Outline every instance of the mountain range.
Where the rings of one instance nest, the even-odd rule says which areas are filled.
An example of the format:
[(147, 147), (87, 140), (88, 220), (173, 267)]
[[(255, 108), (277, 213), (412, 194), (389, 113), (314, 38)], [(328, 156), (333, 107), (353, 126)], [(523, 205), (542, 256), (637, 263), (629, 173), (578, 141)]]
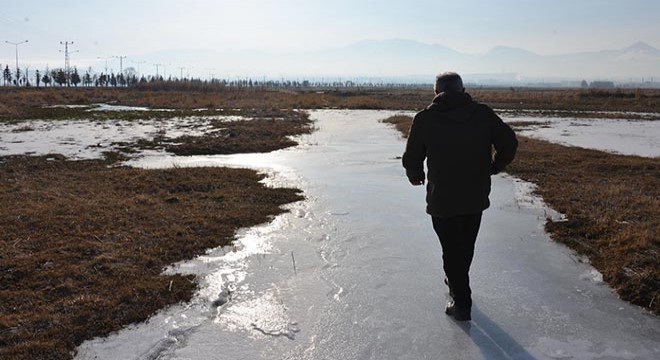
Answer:
[[(552, 55), (540, 55), (524, 49), (504, 46), (497, 46), (484, 53), (476, 54), (463, 53), (441, 45), (398, 39), (382, 40), (364, 40), (347, 46), (307, 52), (276, 53), (260, 51), (236, 51), (190, 50), (164, 51), (141, 56), (147, 61), (184, 64), (200, 69), (205, 68), (222, 76), (279, 78), (277, 77), (378, 78), (430, 82), (435, 73), (452, 70), (468, 76), (512, 81), (530, 79), (596, 80), (601, 79), (627, 81), (660, 80), (660, 50), (644, 42), (638, 42), (620, 49)], [(172, 68), (170, 72), (173, 76), (179, 75)]]

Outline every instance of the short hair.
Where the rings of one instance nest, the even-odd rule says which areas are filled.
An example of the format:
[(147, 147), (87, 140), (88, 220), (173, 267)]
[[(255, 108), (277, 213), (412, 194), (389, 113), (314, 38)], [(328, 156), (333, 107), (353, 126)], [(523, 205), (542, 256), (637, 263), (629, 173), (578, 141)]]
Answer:
[(462, 78), (457, 73), (453, 72), (443, 72), (445, 73), (437, 74), (434, 89), (436, 93), (448, 92), (463, 92), (464, 88)]

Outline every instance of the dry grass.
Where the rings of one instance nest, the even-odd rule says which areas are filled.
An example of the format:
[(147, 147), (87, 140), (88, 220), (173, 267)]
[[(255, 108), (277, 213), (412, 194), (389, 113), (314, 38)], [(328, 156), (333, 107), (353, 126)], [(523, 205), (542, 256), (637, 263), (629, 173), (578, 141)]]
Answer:
[[(520, 143), (516, 160), (507, 168), (507, 172), (538, 185), (537, 192), (548, 205), (567, 216), (568, 221), (555, 222), (548, 220), (546, 229), (554, 240), (565, 244), (580, 253), (587, 255), (593, 266), (601, 272), (606, 282), (612, 286), (623, 299), (648, 309), (656, 314), (660, 313), (660, 301), (657, 297), (660, 292), (660, 160), (634, 156), (615, 155), (599, 151), (560, 145), (544, 141), (520, 137)], [(400, 116), (384, 120), (395, 125), (407, 136), (411, 121), (410, 117)]]
[[(261, 89), (228, 89), (210, 92), (158, 91), (133, 89), (81, 88), (76, 89), (56, 88), (43, 89), (29, 88), (0, 88), (0, 120), (33, 118), (40, 113), (39, 107), (51, 105), (77, 105), (95, 103), (110, 103), (157, 108), (189, 109), (202, 108), (214, 109), (219, 108), (300, 109), (335, 108), (366, 109), (395, 109), (420, 110), (430, 103), (433, 96), (431, 86), (427, 89), (366, 89), (323, 91), (325, 92)], [(552, 111), (551, 115), (568, 115), (572, 111), (635, 111), (660, 113), (660, 90), (623, 90), (601, 91), (578, 90), (530, 89), (512, 91), (508, 89), (467, 89), (475, 98), (494, 107), (514, 111), (525, 109)], [(588, 113), (579, 116), (593, 116)]]
[(271, 117), (256, 117), (251, 120), (243, 121), (212, 121), (211, 125), (215, 131), (208, 131), (202, 136), (182, 136), (175, 138), (170, 138), (159, 136), (151, 140), (140, 140), (135, 145), (129, 144), (115, 144), (121, 146), (124, 151), (133, 152), (135, 147), (142, 149), (163, 149), (177, 155), (199, 155), (245, 153), (250, 152), (267, 152), (296, 145), (297, 143), (289, 138), (289, 136), (309, 133), (313, 130), (307, 114), (303, 112), (284, 110), (269, 113)]
[(403, 134), (404, 137), (407, 137), (409, 132), (412, 120), (411, 116), (403, 115), (395, 115), (382, 120), (382, 122), (390, 124), (394, 126), (399, 132)]
[(51, 161), (43, 157), (7, 157), (0, 164), (0, 229), (0, 358), (25, 359), (62, 359), (71, 357), (70, 352), (85, 339), (106, 335), (131, 323), (142, 321), (164, 306), (189, 299), (196, 286), (191, 277), (161, 275), (163, 268), (174, 262), (191, 258), (210, 248), (230, 244), (237, 228), (251, 226), (268, 221), (271, 216), (282, 212), (280, 205), (302, 199), (296, 190), (267, 188), (257, 182), (264, 177), (251, 170), (220, 168), (202, 168), (159, 170), (108, 167), (105, 161), (67, 161), (61, 158)]
[[(527, 89), (514, 91), (502, 89), (469, 89), (470, 93), (474, 98), (495, 108), (514, 110), (527, 109), (549, 111), (615, 111), (660, 112), (660, 90), (640, 90), (636, 89), (622, 90), (578, 90), (556, 89)], [(561, 113), (557, 115), (568, 115)]]

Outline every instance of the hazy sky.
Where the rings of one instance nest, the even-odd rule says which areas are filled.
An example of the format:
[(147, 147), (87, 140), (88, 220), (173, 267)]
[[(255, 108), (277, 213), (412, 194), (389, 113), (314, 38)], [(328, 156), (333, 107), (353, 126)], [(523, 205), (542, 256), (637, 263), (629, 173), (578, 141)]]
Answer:
[(479, 53), (499, 45), (519, 47), (541, 54), (558, 54), (570, 52), (621, 48), (640, 40), (660, 48), (660, 0), (341, 0), (79, 0), (44, 1), (40, 0), (2, 0), (0, 8), (0, 63), (13, 62), (15, 47), (3, 42), (28, 39), (29, 43), (19, 47), (21, 57), (30, 62), (61, 66), (60, 41), (74, 41), (73, 49), (81, 51), (72, 55), (80, 60), (112, 55), (128, 55), (134, 57), (166, 49), (252, 49), (278, 51), (300, 51), (342, 46), (361, 40), (399, 38), (441, 44), (462, 52)]

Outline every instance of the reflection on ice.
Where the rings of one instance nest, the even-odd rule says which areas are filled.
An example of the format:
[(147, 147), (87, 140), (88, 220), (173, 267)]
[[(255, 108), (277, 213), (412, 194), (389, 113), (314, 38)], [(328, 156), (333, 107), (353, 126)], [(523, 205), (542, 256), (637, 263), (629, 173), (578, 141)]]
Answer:
[(278, 291), (275, 289), (271, 289), (261, 296), (242, 302), (238, 302), (231, 304), (225, 309), (221, 310), (215, 322), (228, 330), (233, 331), (247, 329), (253, 329), (257, 332), (252, 332), (251, 336), (259, 335), (276, 336), (284, 336), (294, 341), (295, 335), (299, 330), (296, 322), (288, 321), (287, 309), (283, 302), (278, 296)]
[(505, 118), (506, 122), (537, 122), (542, 121), (543, 125), (532, 125), (528, 128), (517, 131), (519, 134), (532, 137), (569, 145), (629, 155), (636, 155), (648, 157), (660, 157), (660, 121), (640, 121), (608, 119), (533, 118), (517, 117)]

